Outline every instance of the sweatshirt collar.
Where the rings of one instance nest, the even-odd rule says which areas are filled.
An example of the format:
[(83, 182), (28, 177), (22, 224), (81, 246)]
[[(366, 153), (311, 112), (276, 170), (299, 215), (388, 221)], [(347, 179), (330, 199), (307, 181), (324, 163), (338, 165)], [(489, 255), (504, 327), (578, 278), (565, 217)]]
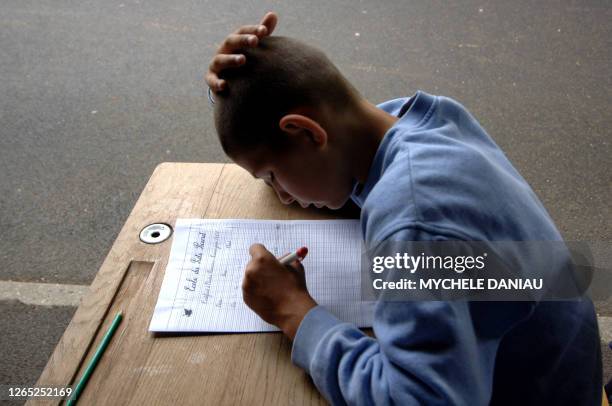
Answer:
[(371, 190), (380, 178), (382, 170), (382, 161), (388, 146), (396, 132), (401, 128), (403, 132), (411, 128), (417, 127), (429, 117), (431, 108), (435, 100), (435, 97), (419, 90), (412, 97), (396, 99), (380, 103), (377, 107), (399, 118), (389, 130), (385, 134), (378, 148), (373, 160), (365, 183), (361, 184), (354, 179), (351, 199), (361, 208)]

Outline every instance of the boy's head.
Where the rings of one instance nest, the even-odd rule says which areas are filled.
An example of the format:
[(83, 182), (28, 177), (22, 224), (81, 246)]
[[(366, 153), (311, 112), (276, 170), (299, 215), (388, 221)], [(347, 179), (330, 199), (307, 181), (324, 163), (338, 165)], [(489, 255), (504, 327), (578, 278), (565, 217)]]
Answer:
[(295, 200), (304, 206), (313, 203), (318, 206), (326, 205), (331, 208), (341, 207), (349, 197), (352, 180), (345, 161), (341, 155), (343, 145), (330, 134), (338, 132), (339, 127), (360, 100), (359, 94), (320, 50), (286, 37), (264, 37), (257, 47), (240, 50), (246, 57), (246, 63), (239, 68), (225, 70), (219, 76), (228, 82), (227, 90), (215, 96), (215, 124), (221, 144), (227, 155), (254, 175), (262, 178), (272, 185), (284, 203), (290, 203)]
[(310, 108), (310, 110), (320, 110), (326, 107), (338, 110), (344, 109), (354, 101), (357, 93), (323, 52), (296, 40), (287, 37), (269, 36), (261, 39), (257, 47), (240, 50), (246, 57), (246, 63), (241, 68), (224, 70), (219, 76), (229, 82), (228, 90), (216, 96), (215, 115), (215, 123), (222, 146), (226, 154), (232, 157), (259, 147), (265, 147), (275, 150), (282, 150), (284, 138), (279, 123), (281, 118), (299, 108)]

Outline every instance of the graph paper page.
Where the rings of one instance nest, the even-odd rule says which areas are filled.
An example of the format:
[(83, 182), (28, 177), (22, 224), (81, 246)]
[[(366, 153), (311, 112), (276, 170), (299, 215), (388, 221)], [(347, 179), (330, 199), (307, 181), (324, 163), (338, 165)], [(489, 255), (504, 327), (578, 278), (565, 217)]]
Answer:
[(309, 251), (303, 262), (306, 272), (307, 287), (314, 299), (341, 320), (354, 323), (360, 327), (371, 327), (374, 303), (361, 301), (360, 286), (361, 237), (358, 220), (335, 220), (313, 221), (178, 219), (165, 275), (149, 329), (155, 332), (251, 332), (278, 331), (276, 327), (265, 322), (243, 303), (241, 287), (244, 269), (250, 258), (248, 251), (252, 243), (263, 243), (277, 258), (302, 246), (308, 247)]

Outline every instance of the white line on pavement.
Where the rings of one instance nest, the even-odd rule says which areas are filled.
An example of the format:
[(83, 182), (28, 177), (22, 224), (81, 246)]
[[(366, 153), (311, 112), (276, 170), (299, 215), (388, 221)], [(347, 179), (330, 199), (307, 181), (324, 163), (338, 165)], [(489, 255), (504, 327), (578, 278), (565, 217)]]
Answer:
[(601, 340), (607, 343), (612, 342), (612, 317), (598, 316), (598, 320)]
[[(51, 306), (78, 306), (83, 295), (88, 292), (90, 286), (82, 285), (56, 284), (48, 283), (15, 282), (11, 281), (0, 281), (0, 300), (17, 300), (28, 305)], [(612, 317), (600, 316), (598, 318), (601, 340), (607, 343), (612, 341)]]
[(78, 306), (82, 296), (88, 292), (90, 286), (82, 285), (56, 284), (48, 283), (15, 282), (11, 281), (0, 281), (0, 300), (17, 300), (25, 304), (47, 306)]

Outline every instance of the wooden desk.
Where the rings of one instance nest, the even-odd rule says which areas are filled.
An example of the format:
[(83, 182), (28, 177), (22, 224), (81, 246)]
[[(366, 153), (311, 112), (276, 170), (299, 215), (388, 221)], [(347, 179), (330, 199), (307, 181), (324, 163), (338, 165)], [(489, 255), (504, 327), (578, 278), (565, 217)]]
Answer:
[[(174, 226), (176, 218), (338, 219), (332, 212), (301, 209), (295, 205), (288, 207), (281, 204), (271, 188), (255, 180), (243, 169), (230, 164), (163, 163), (156, 168), (105, 260), (91, 286), (48, 362), (38, 382), (38, 386), (75, 384), (117, 311), (123, 310), (124, 318), (79, 400), (79, 404), (140, 405), (160, 404), (199, 405), (249, 404), (310, 405), (325, 403), (307, 375), (290, 362), (291, 343), (281, 333), (162, 336), (154, 336), (148, 329), (163, 278), (173, 238), (156, 245), (143, 244), (139, 239), (141, 229), (151, 223), (163, 222)], [(29, 401), (28, 404), (59, 404), (59, 401)]]

